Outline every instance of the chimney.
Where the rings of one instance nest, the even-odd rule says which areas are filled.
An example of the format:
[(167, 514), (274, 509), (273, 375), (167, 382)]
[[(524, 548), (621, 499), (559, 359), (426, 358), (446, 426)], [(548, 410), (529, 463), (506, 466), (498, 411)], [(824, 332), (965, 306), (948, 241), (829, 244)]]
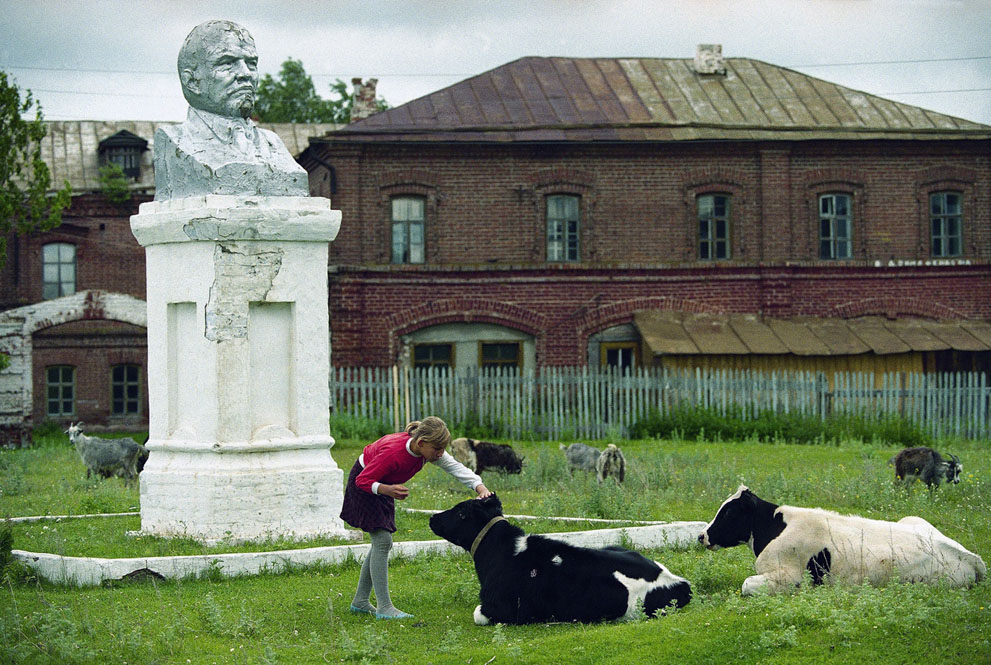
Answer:
[(364, 85), (361, 78), (352, 78), (352, 84), (354, 89), (350, 119), (351, 123), (364, 119), (377, 112), (376, 95), (376, 91), (377, 79), (373, 78), (369, 79)]
[(726, 71), (725, 62), (722, 56), (722, 51), (721, 44), (698, 44), (694, 61), (694, 66), (695, 70), (698, 74), (711, 75), (725, 75)]

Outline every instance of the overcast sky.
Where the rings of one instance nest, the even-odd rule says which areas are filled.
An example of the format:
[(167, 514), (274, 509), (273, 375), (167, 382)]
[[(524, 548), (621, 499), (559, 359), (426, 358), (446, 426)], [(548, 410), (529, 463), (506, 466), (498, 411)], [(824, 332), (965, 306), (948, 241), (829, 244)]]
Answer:
[(321, 95), (329, 98), (329, 85), (336, 79), (379, 78), (378, 92), (393, 107), (524, 56), (615, 57), (692, 57), (697, 43), (721, 43), (724, 56), (758, 59), (887, 98), (991, 125), (991, 0), (500, 0), (312, 0), (308, 1), (184, 0), (0, 0), (0, 66), (23, 88), (31, 88), (49, 120), (181, 120), (186, 113), (175, 66), (178, 49), (191, 28), (207, 19), (228, 19), (243, 24), (255, 37), (262, 73), (276, 74), (286, 57), (301, 59)]

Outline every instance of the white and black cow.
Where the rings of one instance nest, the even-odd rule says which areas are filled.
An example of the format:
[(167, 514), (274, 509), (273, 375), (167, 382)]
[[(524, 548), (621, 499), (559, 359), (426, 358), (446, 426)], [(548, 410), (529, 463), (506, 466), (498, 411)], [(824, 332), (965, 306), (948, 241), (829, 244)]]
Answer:
[(719, 507), (716, 515), (699, 536), (699, 542), (711, 550), (748, 543), (756, 556), (755, 569), (758, 574), (747, 578), (741, 587), (744, 595), (763, 591), (774, 593), (794, 589), (810, 574), (814, 584), (831, 582), (880, 584), (895, 579), (907, 582), (945, 583), (951, 586), (968, 586), (980, 581), (986, 574), (986, 566), (980, 557), (944, 535), (921, 517), (908, 516), (895, 523), (839, 514), (831, 511), (772, 504), (759, 498), (745, 486), (741, 487)]
[(482, 625), (493, 623), (516, 624), (574, 621), (591, 622), (633, 617), (638, 611), (638, 603), (649, 617), (673, 604), (680, 608), (689, 602), (692, 593), (688, 581), (669, 572), (665, 567), (634, 552), (618, 547), (598, 549), (579, 547), (539, 535), (528, 535), (503, 517), (501, 501), (494, 495), (484, 499), (470, 499), (431, 517), (430, 526), (434, 533), (472, 553), (480, 586), (480, 604), (474, 611), (475, 624)]

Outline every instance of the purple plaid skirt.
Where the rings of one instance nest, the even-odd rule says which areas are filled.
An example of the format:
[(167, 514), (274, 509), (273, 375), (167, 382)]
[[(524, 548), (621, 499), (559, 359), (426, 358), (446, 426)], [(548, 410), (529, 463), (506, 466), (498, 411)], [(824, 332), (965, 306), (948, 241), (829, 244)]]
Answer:
[(384, 529), (392, 533), (396, 533), (395, 518), (395, 503), (392, 497), (365, 492), (356, 486), (356, 479), (363, 468), (357, 459), (350, 472), (346, 486), (340, 518), (353, 527), (369, 532), (375, 529)]

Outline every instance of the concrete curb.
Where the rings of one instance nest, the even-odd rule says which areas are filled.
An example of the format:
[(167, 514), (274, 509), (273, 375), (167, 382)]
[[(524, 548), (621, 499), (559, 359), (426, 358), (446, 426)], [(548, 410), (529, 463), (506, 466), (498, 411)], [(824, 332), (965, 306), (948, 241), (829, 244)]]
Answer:
[[(357, 544), (265, 552), (112, 559), (85, 557), (70, 557), (13, 549), (13, 558), (29, 568), (42, 578), (55, 583), (81, 587), (99, 585), (105, 581), (147, 577), (158, 579), (179, 579), (212, 574), (215, 570), (225, 578), (279, 571), (287, 567), (339, 564), (351, 559), (362, 561), (371, 545)], [(624, 540), (634, 546), (649, 548), (687, 548), (694, 544), (706, 522), (674, 522), (664, 524), (584, 531), (541, 534), (578, 546), (597, 547), (622, 544)], [(395, 542), (390, 557), (410, 557), (424, 554), (458, 552), (464, 551), (444, 540)]]

